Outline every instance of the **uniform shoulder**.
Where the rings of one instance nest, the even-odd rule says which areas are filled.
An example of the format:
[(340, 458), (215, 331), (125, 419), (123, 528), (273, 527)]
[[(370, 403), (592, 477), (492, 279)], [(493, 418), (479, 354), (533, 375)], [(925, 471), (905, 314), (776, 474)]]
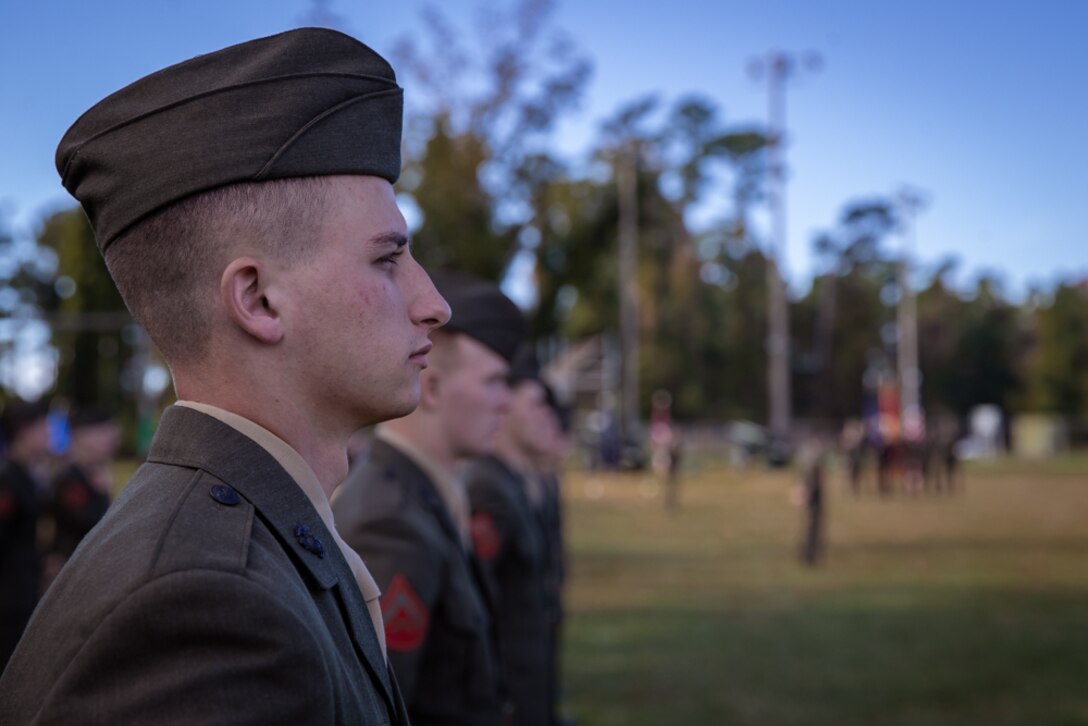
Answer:
[(205, 576), (222, 578), (245, 573), (254, 511), (235, 491), (202, 470), (163, 464), (145, 464), (139, 469), (97, 527), (89, 533), (44, 595), (25, 634), (27, 673), (37, 673), (43, 682), (54, 682), (89, 639), (120, 607), (158, 582), (177, 581), (173, 576), (181, 575), (195, 582), (190, 591), (172, 590), (187, 601), (204, 586), (196, 581)]
[(497, 498), (505, 500), (510, 498), (512, 484), (516, 482), (515, 476), (508, 467), (495, 457), (487, 456), (472, 460), (465, 468), (465, 484), (471, 499), (484, 498), (490, 499)]
[(337, 523), (372, 522), (390, 518), (401, 518), (419, 506), (418, 469), (404, 456), (381, 442), (376, 442), (370, 453), (355, 463), (344, 481), (333, 495), (332, 506)]
[(160, 464), (144, 464), (126, 486), (101, 523), (88, 537), (72, 564), (73, 573), (98, 571), (102, 562), (117, 562), (119, 574), (129, 581), (150, 578), (182, 569), (217, 569), (235, 572), (245, 571), (254, 507), (229, 486), (203, 470)]
[(438, 552), (446, 549), (445, 536), (436, 512), (441, 506), (433, 487), (429, 487), (425, 476), (410, 460), (396, 452), (382, 452), (358, 462), (333, 498), (332, 507), (337, 529), (347, 543), (367, 558), (384, 549), (419, 549)]
[(179, 498), (177, 506), (164, 531), (160, 546), (150, 573), (153, 577), (181, 570), (204, 569), (243, 574), (246, 570), (254, 518), (254, 506), (226, 483), (206, 472), (200, 470), (193, 477), (187, 489)]
[[(333, 682), (320, 652), (309, 639), (312, 626), (285, 599), (254, 580), (237, 573), (197, 569), (173, 572), (143, 582), (94, 620), (82, 619), (77, 629), (64, 624), (50, 630), (35, 622), (27, 635), (36, 647), (21, 653), (18, 671), (5, 675), (4, 684), (10, 703), (0, 710), (0, 722), (5, 722), (4, 709), (20, 723), (81, 723), (94, 713), (94, 723), (302, 723), (331, 723), (333, 718)], [(305, 685), (295, 689), (278, 688), (288, 674)], [(193, 698), (195, 684), (199, 684), (199, 697)]]

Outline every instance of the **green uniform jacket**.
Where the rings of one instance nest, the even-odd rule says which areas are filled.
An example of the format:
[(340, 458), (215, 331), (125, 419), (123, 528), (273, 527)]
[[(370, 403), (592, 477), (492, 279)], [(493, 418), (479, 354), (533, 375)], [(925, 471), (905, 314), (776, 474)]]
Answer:
[(547, 587), (548, 567), (546, 544), (539, 515), (529, 502), (524, 479), (496, 457), (489, 456), (472, 461), (465, 474), (471, 506), (473, 538), (494, 603), (500, 653), (502, 657), (503, 677), (514, 705), (515, 723), (519, 726), (549, 726), (552, 722), (552, 615)]
[[(37, 603), (40, 584), (40, 564), (37, 546), (37, 530), (39, 511), (39, 499), (36, 485), (30, 473), (21, 465), (13, 461), (0, 462), (0, 671), (2, 671), (15, 649)], [(4, 692), (0, 691), (0, 702)]]
[(560, 666), (561, 630), (564, 614), (563, 590), (566, 576), (566, 559), (563, 535), (563, 508), (561, 496), (561, 486), (558, 476), (550, 474), (543, 478), (544, 499), (539, 513), (544, 537), (547, 564), (545, 581), (550, 627), (550, 700), (553, 711), (552, 723), (558, 723), (558, 706), (560, 687)]
[(398, 688), (385, 662), (366, 607), (352, 573), (306, 495), (265, 449), (215, 418), (179, 406), (165, 411), (148, 458), (97, 527), (85, 538), (41, 602), (0, 684), (0, 724), (321, 724), (407, 724)]
[(390, 661), (401, 685), (414, 726), (442, 725), (487, 726), (502, 724), (504, 711), (491, 618), (472, 559), (466, 551), (445, 506), (429, 477), (406, 454), (379, 438), (343, 484), (333, 504), (334, 517), (342, 538), (360, 554), (382, 591), (381, 601)]
[(54, 479), (52, 486), (52, 500), (50, 509), (54, 520), (55, 530), (51, 549), (52, 553), (68, 558), (82, 540), (106, 513), (110, 504), (108, 495), (95, 489), (81, 467), (72, 464), (60, 472)]

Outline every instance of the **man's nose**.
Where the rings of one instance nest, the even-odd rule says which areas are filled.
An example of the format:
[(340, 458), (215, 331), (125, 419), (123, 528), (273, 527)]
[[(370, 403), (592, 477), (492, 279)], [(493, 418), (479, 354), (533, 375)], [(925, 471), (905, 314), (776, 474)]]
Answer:
[(416, 262), (418, 271), (417, 282), (419, 289), (414, 299), (411, 313), (413, 322), (417, 324), (426, 326), (433, 330), (445, 325), (451, 318), (451, 309), (447, 302), (438, 292), (426, 271)]

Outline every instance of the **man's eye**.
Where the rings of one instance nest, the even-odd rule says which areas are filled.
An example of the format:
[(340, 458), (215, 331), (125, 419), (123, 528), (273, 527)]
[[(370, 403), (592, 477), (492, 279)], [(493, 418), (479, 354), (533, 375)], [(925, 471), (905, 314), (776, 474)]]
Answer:
[(383, 264), (389, 264), (394, 265), (398, 264), (398, 258), (404, 253), (401, 251), (397, 251), (383, 257), (379, 259), (379, 262)]

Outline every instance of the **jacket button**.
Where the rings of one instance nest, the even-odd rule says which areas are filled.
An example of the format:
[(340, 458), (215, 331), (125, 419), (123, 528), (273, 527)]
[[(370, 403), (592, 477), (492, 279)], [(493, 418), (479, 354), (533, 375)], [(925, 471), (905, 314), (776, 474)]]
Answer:
[(240, 498), (237, 492), (232, 488), (225, 485), (218, 484), (211, 487), (210, 492), (210, 496), (216, 501), (226, 506), (235, 506), (240, 502)]

